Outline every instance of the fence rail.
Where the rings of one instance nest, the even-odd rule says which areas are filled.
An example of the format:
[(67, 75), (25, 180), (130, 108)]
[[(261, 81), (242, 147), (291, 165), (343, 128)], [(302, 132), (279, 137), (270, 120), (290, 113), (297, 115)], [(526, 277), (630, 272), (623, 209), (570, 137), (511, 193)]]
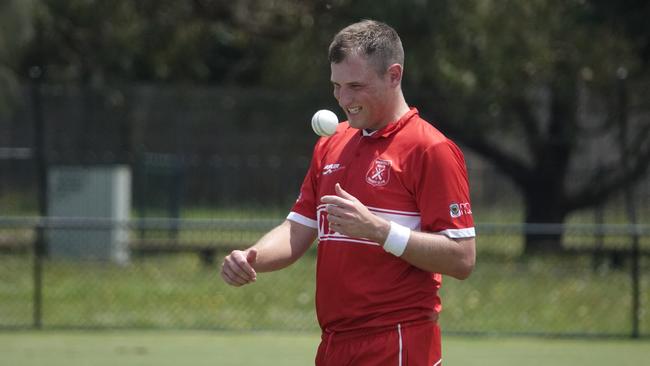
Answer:
[[(218, 277), (218, 262), (228, 251), (250, 245), (269, 229), (281, 222), (283, 218), (219, 219), (139, 219), (120, 221), (92, 218), (1, 217), (0, 227), (0, 328), (151, 328), (315, 330), (314, 299), (315, 252), (311, 249), (304, 258), (285, 270), (261, 275), (256, 284), (237, 289), (226, 286)], [(650, 269), (650, 225), (603, 225), (493, 224), (477, 224), (477, 266), (473, 276), (462, 282), (447, 278), (441, 292), (444, 308), (440, 322), (446, 332), (490, 334), (537, 334), (559, 336), (600, 336), (645, 337), (650, 336), (650, 281), (646, 280)], [(124, 262), (52, 255), (47, 252), (48, 233), (56, 232), (60, 237), (73, 239), (91, 231), (99, 232), (116, 229), (124, 230), (129, 260)], [(526, 234), (547, 235), (562, 234), (562, 251), (526, 256), (522, 248)]]
[[(0, 229), (6, 228), (49, 229), (100, 229), (125, 228), (133, 230), (169, 230), (173, 229), (194, 230), (212, 230), (235, 229), (256, 231), (269, 229), (281, 223), (282, 219), (274, 218), (220, 218), (198, 219), (164, 218), (141, 218), (125, 220), (115, 220), (107, 218), (72, 217), (0, 217)], [(500, 233), (517, 234), (539, 234), (544, 235), (567, 234), (594, 235), (627, 235), (650, 236), (650, 224), (555, 224), (518, 223), (514, 224), (502, 223), (478, 223), (475, 228), (478, 233), (492, 235)]]

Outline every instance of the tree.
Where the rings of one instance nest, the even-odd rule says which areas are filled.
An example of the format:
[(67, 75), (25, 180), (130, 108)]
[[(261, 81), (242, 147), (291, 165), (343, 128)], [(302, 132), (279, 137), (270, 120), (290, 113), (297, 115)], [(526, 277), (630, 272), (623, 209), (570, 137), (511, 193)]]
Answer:
[(642, 62), (646, 67), (650, 62), (650, 23), (647, 22), (647, 18), (650, 13), (650, 3), (643, 0), (623, 0), (619, 1), (597, 0), (590, 0), (589, 2), (592, 21), (615, 29), (624, 33), (638, 53)]
[(128, 116), (134, 105), (128, 94), (136, 88), (129, 87), (136, 83), (202, 84), (225, 85), (253, 85), (259, 82), (261, 66), (269, 49), (293, 33), (307, 10), (298, 0), (285, 0), (270, 2), (260, 0), (232, 1), (216, 0), (172, 1), (168, 0), (114, 1), (80, 0), (41, 0), (34, 3), (33, 20), (38, 35), (25, 47), (27, 51), (21, 61), (19, 71), (23, 75), (28, 75), (30, 70), (43, 69), (43, 83), (69, 86), (66, 91), (78, 94), (79, 118), (70, 121), (75, 133), (64, 140), (49, 132), (52, 149), (65, 151), (66, 159), (77, 159), (111, 149), (115, 160), (131, 162), (137, 147), (138, 123), (128, 118), (118, 118), (114, 121), (106, 122), (100, 108), (107, 106)]
[(189, 82), (229, 84), (256, 84), (260, 78), (259, 72), (270, 48), (293, 34), (300, 26), (304, 14), (308, 13), (310, 8), (296, 0), (289, 0), (269, 2), (261, 0), (232, 1), (216, 0), (173, 1), (169, 0), (116, 1), (76, 0), (63, 1), (53, 0), (39, 0), (33, 19), (42, 26), (44, 38), (40, 44), (32, 43), (27, 46), (32, 52), (22, 62), (24, 68), (28, 68), (39, 58), (38, 62), (46, 65), (48, 81), (61, 83), (80, 82), (95, 85), (114, 84), (119, 81)]
[[(432, 78), (432, 86), (447, 85), (451, 74), (451, 85), (461, 97), (460, 110), (446, 109), (440, 123), (443, 129), (457, 136), (460, 141), (490, 161), (516, 184), (522, 194), (525, 206), (525, 221), (529, 223), (563, 223), (570, 213), (603, 202), (614, 193), (635, 182), (647, 172), (650, 158), (650, 125), (645, 116), (633, 119), (635, 135), (626, 145), (629, 150), (623, 155), (616, 146), (620, 132), (619, 115), (625, 106), (619, 105), (616, 98), (618, 84), (616, 80), (617, 70), (623, 66), (640, 79), (647, 77), (646, 70), (638, 69), (639, 57), (629, 39), (607, 27), (590, 21), (591, 9), (581, 1), (502, 1), (478, 6), (470, 10), (479, 28), (456, 17), (458, 24), (465, 24), (466, 42), (446, 48), (443, 42), (437, 49), (451, 72), (441, 68)], [(530, 234), (526, 237), (526, 253), (561, 249), (560, 236), (542, 236)], [(600, 108), (601, 117), (580, 112), (585, 108)], [(447, 99), (454, 96), (438, 88), (437, 93)], [(639, 91), (636, 85), (630, 85), (631, 94)], [(622, 162), (624, 156), (632, 161)]]
[[(454, 25), (445, 30), (456, 30), (450, 39), (448, 35), (434, 35), (432, 58), (436, 60), (426, 79), (437, 97), (441, 128), (481, 155), (512, 180), (522, 193), (525, 207), (524, 220), (529, 223), (562, 223), (571, 212), (598, 204), (637, 180), (647, 172), (650, 155), (650, 125), (640, 117), (634, 120), (636, 135), (627, 145), (629, 150), (625, 155), (615, 148), (594, 149), (595, 144), (616, 145), (620, 128), (617, 117), (622, 107), (616, 101), (616, 72), (623, 65), (639, 78), (645, 78), (632, 43), (623, 35), (592, 21), (590, 8), (581, 1), (550, 1), (506, 1), (477, 3), (473, 6), (450, 6), (447, 21)], [(526, 238), (526, 253), (561, 249), (561, 236), (528, 234)], [(600, 108), (601, 117), (580, 112), (586, 108)], [(626, 164), (620, 160), (627, 155), (633, 160)], [(460, 103), (445, 103), (455, 98)]]
[[(269, 86), (300, 91), (309, 88), (324, 90), (329, 87), (326, 50), (332, 35), (343, 26), (365, 17), (386, 21), (400, 31), (407, 51), (405, 89), (420, 97), (416, 104), (435, 112), (435, 123), (447, 134), (485, 158), (514, 182), (523, 196), (526, 223), (563, 223), (572, 212), (601, 203), (647, 173), (650, 157), (650, 127), (647, 102), (650, 50), (650, 31), (644, 16), (648, 5), (638, 0), (629, 0), (620, 5), (601, 0), (459, 1), (386, 0), (379, 5), (373, 0), (339, 0), (334, 2), (287, 0), (269, 2), (262, 0), (127, 1), (41, 0), (35, 20), (44, 27), (44, 49), (32, 43), (33, 56), (38, 51), (48, 67), (51, 82), (79, 81), (99, 85), (118, 80)], [(561, 237), (527, 236), (526, 252), (561, 249)], [(622, 116), (628, 116), (630, 136), (620, 136)], [(618, 97), (624, 86), (629, 97), (623, 106)], [(22, 63), (25, 69), (32, 64), (28, 56)]]
[(18, 92), (18, 78), (16, 72), (20, 61), (20, 57), (23, 51), (23, 45), (30, 40), (33, 34), (32, 20), (30, 12), (32, 8), (32, 1), (11, 0), (0, 2), (0, 114), (6, 113), (16, 101), (16, 96)]
[[(386, 1), (380, 7), (372, 6), (372, 1), (341, 2), (332, 7), (311, 36), (299, 35), (295, 44), (327, 46), (316, 33), (326, 28), (330, 36), (341, 25), (366, 17), (387, 21), (399, 30), (407, 51), (405, 88), (422, 97), (415, 103), (435, 112), (435, 124), (459, 142), (482, 156), (516, 184), (522, 195), (525, 207), (524, 220), (529, 223), (563, 223), (570, 213), (598, 204), (638, 180), (647, 172), (650, 158), (650, 125), (643, 95), (648, 75), (646, 58), (648, 45), (633, 31), (612, 24), (627, 24), (622, 18), (638, 16), (633, 13), (621, 11), (610, 21), (601, 17), (607, 10), (594, 8), (591, 3), (577, 0), (485, 1)], [(542, 236), (530, 234), (526, 238), (526, 253), (561, 249), (561, 235)], [(621, 106), (618, 96), (621, 84), (616, 72), (623, 67), (630, 76), (627, 86), (631, 105)], [(632, 136), (626, 136), (626, 153), (620, 151), (620, 117), (623, 110), (629, 112)], [(285, 80), (292, 75), (276, 75), (277, 80)], [(633, 24), (647, 24), (644, 19)]]

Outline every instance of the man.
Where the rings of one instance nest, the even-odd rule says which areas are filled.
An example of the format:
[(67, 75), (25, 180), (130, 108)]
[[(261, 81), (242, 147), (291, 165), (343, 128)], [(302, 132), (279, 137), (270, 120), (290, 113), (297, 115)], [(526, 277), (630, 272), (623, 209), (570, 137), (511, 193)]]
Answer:
[(436, 321), (442, 305), (437, 294), (443, 274), (464, 280), (472, 272), (475, 261), (475, 237), (464, 158), (457, 146), (419, 116), (417, 110), (408, 106), (401, 91), (404, 57), (399, 35), (387, 24), (366, 20), (346, 27), (336, 35), (329, 49), (334, 95), (349, 120), (338, 126), (336, 135), (317, 141), (310, 167), (302, 185), (300, 194), (286, 221), (261, 238), (254, 246), (244, 251), (234, 251), (224, 259), (221, 275), (228, 284), (239, 286), (255, 281), (257, 272), (273, 271), (286, 267), (302, 256), (317, 236), (318, 244), (316, 306), (323, 337), (316, 356), (316, 365), (441, 365), (440, 331)]

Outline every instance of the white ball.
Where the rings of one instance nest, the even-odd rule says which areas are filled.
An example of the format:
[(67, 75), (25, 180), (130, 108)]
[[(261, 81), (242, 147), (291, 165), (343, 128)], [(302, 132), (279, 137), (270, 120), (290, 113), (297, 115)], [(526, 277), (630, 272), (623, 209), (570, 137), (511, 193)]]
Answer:
[(317, 135), (325, 137), (333, 135), (336, 131), (339, 122), (338, 118), (335, 113), (328, 110), (323, 109), (318, 111), (314, 114), (312, 118), (311, 123), (312, 128)]

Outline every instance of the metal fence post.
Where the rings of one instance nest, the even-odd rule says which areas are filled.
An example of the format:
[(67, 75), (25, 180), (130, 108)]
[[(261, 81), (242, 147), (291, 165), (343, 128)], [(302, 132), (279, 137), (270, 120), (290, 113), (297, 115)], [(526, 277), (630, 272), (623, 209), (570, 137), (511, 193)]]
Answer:
[(42, 329), (42, 273), (44, 249), (44, 230), (43, 225), (39, 223), (36, 229), (37, 231), (37, 237), (34, 243), (33, 254), (34, 256), (33, 271), (33, 327), (37, 329)]
[[(636, 227), (637, 220), (634, 196), (634, 188), (631, 183), (624, 187), (624, 196), (627, 216), (632, 229), (631, 238), (632, 242), (631, 255), (631, 270), (632, 298), (631, 319), (632, 323), (631, 338), (639, 338), (640, 308), (639, 250), (639, 236)], [(617, 71), (618, 87), (618, 114), (620, 129), (620, 145), (623, 164), (625, 164), (625, 169), (628, 170), (630, 162), (627, 146), (628, 136), (628, 121), (627, 106), (628, 102), (626, 84), (628, 74), (626, 68), (621, 66)]]
[[(636, 230), (636, 225), (634, 225), (635, 229), (632, 235), (632, 263), (631, 267), (632, 287), (633, 294), (632, 295), (632, 338), (640, 338), (640, 319), (641, 315), (640, 298), (640, 259), (639, 236), (638, 230)], [(633, 205), (629, 209), (631, 212), (635, 212)], [(633, 202), (632, 194), (626, 194), (631, 197)], [(636, 217), (635, 213), (633, 217)], [(630, 204), (634, 205), (634, 203)]]
[[(39, 66), (33, 66), (29, 71), (29, 75), (32, 80), (31, 94), (32, 98), (34, 118), (34, 156), (38, 180), (38, 200), (39, 216), (42, 218), (47, 216), (48, 209), (47, 186), (48, 177), (45, 147), (46, 143), (45, 138), (45, 130), (42, 106), (41, 85), (44, 70)], [(34, 285), (33, 302), (33, 326), (38, 329), (42, 328), (42, 260), (46, 250), (45, 236), (44, 227), (40, 221), (36, 228), (36, 237), (33, 250), (34, 255), (33, 274)]]

